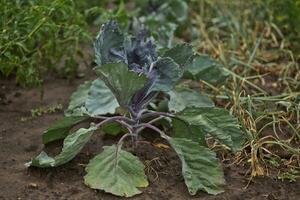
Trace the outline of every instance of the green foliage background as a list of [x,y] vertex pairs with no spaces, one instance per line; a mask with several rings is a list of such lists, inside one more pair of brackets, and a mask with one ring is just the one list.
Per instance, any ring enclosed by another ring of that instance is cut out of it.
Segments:
[[[300,39],[300,9],[300,0],[287,0],[281,1],[273,0],[269,0],[268,4],[271,9],[271,16],[273,16],[275,21],[288,36],[290,40],[294,40],[298,43],[296,44],[299,45]],[[299,51],[300,48],[296,47]]]
[[71,0],[56,0],[52,1],[44,0],[31,0],[21,1],[1,0],[0,5],[1,9],[0,14],[0,51],[1,53],[0,68],[1,75],[8,76],[15,73],[17,82],[24,86],[30,86],[42,84],[42,74],[51,69],[58,71],[57,64],[64,58],[63,68],[59,70],[59,73],[68,77],[73,77],[76,73],[77,67],[76,56],[83,56],[78,45],[82,42],[91,39],[84,16],[77,7],[77,4]]
[[[128,1],[112,0],[93,0],[89,1],[77,0],[56,0],[52,1],[42,0],[0,0],[0,76],[8,77],[12,75],[16,77],[16,82],[24,86],[37,86],[42,84],[44,75],[48,70],[53,71],[64,77],[71,78],[77,75],[78,61],[85,56],[79,46],[84,43],[91,44],[92,39],[91,28],[99,26],[110,18],[117,18],[123,26],[128,28],[129,19],[138,18],[145,20],[149,27],[159,31],[152,35],[158,39],[165,38],[172,38],[173,33],[176,28],[175,35],[188,41],[195,42],[202,37],[194,25],[193,17],[195,13],[201,17],[205,25],[209,27],[211,35],[217,35],[222,37],[223,33],[215,30],[220,30],[234,34],[230,36],[234,38],[237,42],[246,38],[249,31],[249,23],[255,25],[257,21],[267,20],[275,23],[283,32],[287,33],[286,39],[299,41],[300,27],[300,0],[292,0],[279,1],[275,0],[256,0],[249,2],[237,0],[226,1],[204,0],[199,1],[191,0],[178,0],[158,1],[154,0],[142,1],[132,0]],[[187,13],[182,2],[186,2],[189,7]],[[170,45],[170,41],[166,41],[163,45]]]

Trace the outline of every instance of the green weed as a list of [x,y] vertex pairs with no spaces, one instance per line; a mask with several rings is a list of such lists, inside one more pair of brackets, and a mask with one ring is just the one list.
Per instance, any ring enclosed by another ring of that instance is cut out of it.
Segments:
[[[85,55],[80,51],[79,43],[90,39],[90,35],[87,30],[87,25],[84,16],[76,9],[76,5],[72,0],[38,1],[33,0],[23,1],[15,1],[5,0],[0,2],[1,11],[0,16],[0,73],[5,76],[15,74],[17,83],[26,86],[33,86],[42,84],[44,74],[50,70],[57,72],[63,76],[72,77],[76,74],[77,66],[77,59]],[[64,61],[61,68],[57,67],[62,60]]]

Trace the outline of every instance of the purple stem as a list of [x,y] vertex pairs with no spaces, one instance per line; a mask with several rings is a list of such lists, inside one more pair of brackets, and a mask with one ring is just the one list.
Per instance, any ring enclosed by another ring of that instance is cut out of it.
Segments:
[[[131,137],[135,136],[132,131],[131,129],[132,128],[128,129],[129,133],[124,134],[120,139],[117,144],[116,155],[115,153],[116,157],[116,161],[118,160],[119,152],[122,146],[124,139],[128,137],[129,136],[133,136]],[[117,164],[115,161],[115,165]]]
[[[151,124],[157,121],[159,121],[159,120],[164,118],[166,116],[160,116],[158,117],[153,119],[148,122],[147,123],[147,124]],[[142,127],[138,128],[136,132],[137,134],[142,131],[142,130],[146,128],[147,127]]]
[[146,128],[149,128],[155,131],[161,135],[161,137],[167,140],[169,140],[170,137],[168,136],[162,131],[156,127],[150,124],[146,123],[142,123],[135,126],[137,128],[143,127]]
[[174,115],[169,113],[159,112],[148,112],[150,113],[143,114],[141,118],[142,119],[150,117],[165,116],[165,117],[178,118]]
[[121,120],[116,120],[116,122],[120,123],[122,125],[126,128],[127,128],[127,129],[131,134],[132,132],[132,126],[129,124]]
[[[111,117],[107,118],[96,125],[96,128],[98,128],[105,124],[106,123],[112,122],[116,121],[114,122],[118,122],[121,123],[119,122],[123,120],[126,121],[133,123],[134,123],[134,121],[126,117],[122,116],[113,116],[115,117]],[[126,123],[129,127],[130,125],[125,122],[123,123]],[[127,129],[127,126],[126,127]]]

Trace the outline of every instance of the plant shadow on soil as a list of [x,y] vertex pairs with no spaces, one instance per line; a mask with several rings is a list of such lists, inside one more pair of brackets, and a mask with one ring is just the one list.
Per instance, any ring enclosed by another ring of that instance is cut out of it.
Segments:
[[[0,80],[0,91],[1,95],[0,106],[0,200],[27,199],[33,200],[38,199],[58,200],[63,199],[81,200],[102,199],[106,200],[123,199],[100,191],[93,190],[84,185],[83,178],[85,174],[84,167],[92,157],[101,152],[104,145],[110,145],[116,142],[116,139],[99,134],[95,134],[92,139],[79,154],[70,162],[60,167],[43,169],[33,168],[28,169],[23,165],[39,153],[43,147],[41,140],[41,134],[49,125],[63,116],[62,111],[50,114],[45,114],[39,117],[26,120],[22,122],[20,118],[30,116],[30,110],[39,107],[45,107],[58,104],[67,105],[70,95],[83,80],[76,80],[70,83],[62,79],[52,79],[45,81],[44,88],[44,97],[41,101],[39,89],[35,89],[25,90],[15,85],[13,80]],[[294,183],[284,182],[270,178],[255,178],[246,189],[244,188],[248,182],[247,167],[235,166],[226,167],[223,163],[226,181],[225,192],[216,196],[206,194],[202,192],[192,197],[189,195],[181,175],[181,165],[175,153],[169,148],[158,148],[153,139],[140,141],[134,152],[146,165],[146,173],[149,178],[149,187],[142,189],[143,193],[132,198],[136,200],[176,200],[199,199],[207,200],[218,199],[218,200],[225,199],[233,200],[238,199],[266,199],[270,200],[285,199],[300,199],[300,180]],[[59,144],[54,144],[46,149],[59,151]],[[129,143],[125,146],[127,150],[133,150]]]

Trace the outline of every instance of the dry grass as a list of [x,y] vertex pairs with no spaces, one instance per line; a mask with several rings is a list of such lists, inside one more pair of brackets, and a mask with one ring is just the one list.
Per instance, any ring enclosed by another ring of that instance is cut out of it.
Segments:
[[239,118],[246,134],[247,140],[243,150],[235,159],[236,163],[249,165],[251,177],[263,175],[275,175],[279,178],[293,181],[297,177],[300,166],[300,150],[299,146],[300,132],[300,76],[299,57],[292,50],[291,42],[285,39],[286,35],[281,30],[272,20],[271,12],[258,1],[247,3],[235,0],[229,2],[212,0],[213,1],[201,1],[193,2],[192,10],[190,15],[191,21],[199,33],[199,37],[192,42],[199,52],[211,55],[224,64],[224,68],[230,75],[229,80],[222,86],[216,87],[203,82],[204,88],[211,93],[217,104],[226,108]]

